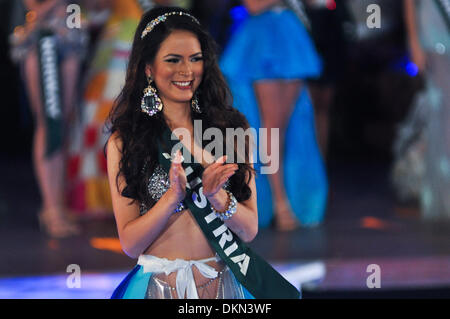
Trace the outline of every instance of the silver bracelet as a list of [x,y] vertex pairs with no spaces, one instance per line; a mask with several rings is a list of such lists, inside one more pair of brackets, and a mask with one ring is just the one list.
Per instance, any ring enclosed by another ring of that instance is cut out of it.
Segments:
[[184,210],[185,208],[182,200],[181,202],[179,202],[175,210],[174,209],[174,213],[178,213]]
[[226,210],[227,211],[221,212],[217,211],[213,206],[212,204],[211,206],[212,212],[214,212],[218,218],[219,218],[223,221],[230,219],[236,212],[237,210],[237,201],[233,194],[230,191],[226,190],[228,197],[228,206]]

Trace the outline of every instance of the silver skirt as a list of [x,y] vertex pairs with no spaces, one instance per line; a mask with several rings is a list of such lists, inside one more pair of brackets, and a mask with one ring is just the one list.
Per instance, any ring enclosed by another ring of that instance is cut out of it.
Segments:
[[[205,284],[201,286],[197,286],[197,290],[198,294],[201,299],[244,299],[245,297],[241,284],[236,279],[234,275],[227,265],[219,274],[218,277],[209,281]],[[152,274],[150,277],[145,297],[147,299],[175,299],[177,296],[175,287],[171,287],[166,281],[162,279],[156,274]]]

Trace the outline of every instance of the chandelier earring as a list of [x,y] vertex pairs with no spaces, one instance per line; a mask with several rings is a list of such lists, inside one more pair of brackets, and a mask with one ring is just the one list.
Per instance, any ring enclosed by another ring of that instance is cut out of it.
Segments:
[[154,85],[152,85],[154,81],[153,80],[150,75],[150,77],[148,77],[148,86],[144,89],[143,94],[143,96],[141,100],[141,109],[142,111],[150,116],[154,116],[154,115],[162,110],[163,106],[162,100],[160,98],[157,93],[157,91]]

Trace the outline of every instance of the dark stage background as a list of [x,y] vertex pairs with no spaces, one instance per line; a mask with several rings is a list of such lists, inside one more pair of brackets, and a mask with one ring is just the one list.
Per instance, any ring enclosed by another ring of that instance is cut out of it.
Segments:
[[[334,11],[342,29],[321,30],[317,36],[331,46],[324,46],[325,54],[339,60],[335,84],[335,96],[330,106],[330,131],[326,164],[329,183],[329,196],[325,220],[321,225],[314,228],[301,228],[293,232],[280,233],[270,228],[261,229],[251,246],[265,258],[295,278],[300,278],[305,298],[450,298],[450,224],[446,222],[431,222],[422,220],[419,203],[415,202],[402,202],[397,199],[390,179],[393,160],[393,146],[398,125],[409,112],[414,95],[423,86],[423,78],[410,70],[402,13],[402,1],[370,1],[381,5],[384,29],[364,30],[366,1],[361,0],[359,5],[336,1],[338,7]],[[41,202],[31,160],[33,121],[18,67],[12,63],[9,54],[8,38],[13,28],[12,1],[0,0],[0,96],[2,100],[0,110],[0,238],[0,281],[9,279],[38,278],[55,274],[66,274],[66,266],[73,263],[80,265],[84,272],[96,274],[125,271],[136,263],[120,252],[113,240],[117,235],[113,218],[85,219],[80,221],[84,232],[80,236],[58,240],[49,238],[39,231],[36,213]],[[372,263],[381,267],[381,289],[367,289],[366,280],[369,275],[366,268]],[[20,298],[28,296],[25,292],[7,294],[8,288],[0,289],[0,298]],[[218,38],[224,46],[228,36],[219,33]],[[330,38],[341,39],[336,45],[326,41]],[[240,5],[238,1],[230,1],[229,7]],[[69,299],[87,295],[68,295]],[[231,22],[225,19],[224,26]]]

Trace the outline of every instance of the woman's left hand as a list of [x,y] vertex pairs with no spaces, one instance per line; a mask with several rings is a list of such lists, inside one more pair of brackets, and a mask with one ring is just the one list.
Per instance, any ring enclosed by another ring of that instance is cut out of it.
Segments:
[[203,194],[207,197],[211,197],[215,195],[223,186],[226,182],[235,172],[238,168],[238,164],[224,164],[226,160],[226,155],[220,158],[206,168],[203,173],[202,178],[203,190]]

